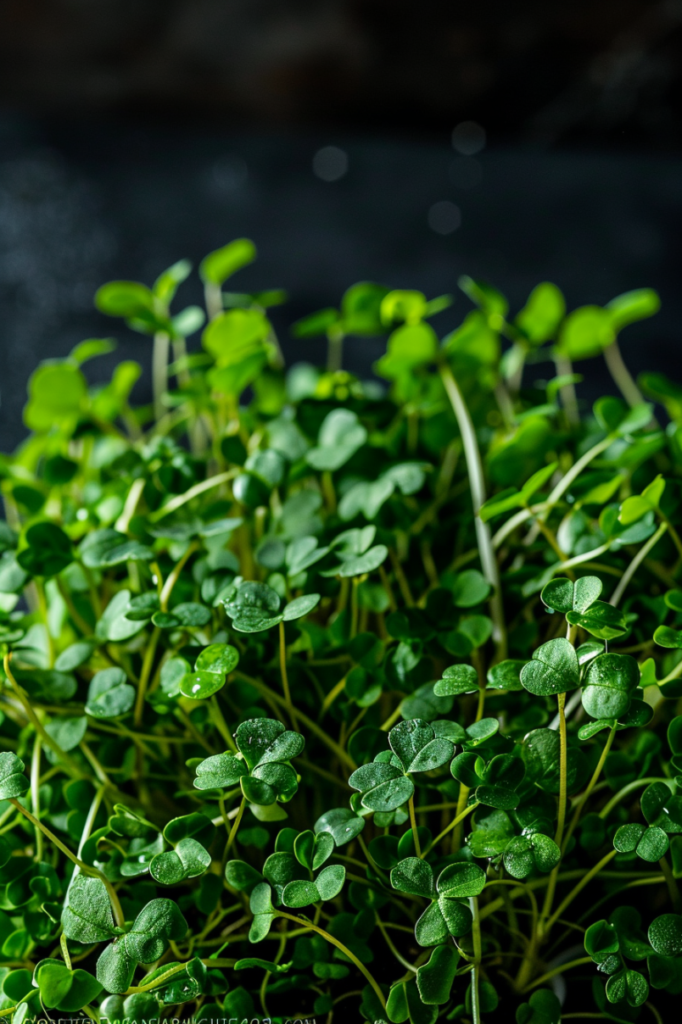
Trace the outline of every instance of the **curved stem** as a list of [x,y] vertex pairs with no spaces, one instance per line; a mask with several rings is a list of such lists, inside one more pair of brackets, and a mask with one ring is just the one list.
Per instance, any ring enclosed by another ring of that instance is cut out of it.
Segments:
[[[455,817],[441,833],[432,840],[424,851],[425,857],[446,835],[479,806],[479,802],[476,801],[455,816]],[[468,790],[466,790],[467,794],[468,797]]]
[[492,593],[490,601],[491,615],[494,625],[494,638],[498,648],[499,660],[506,659],[507,644],[506,630],[500,583],[499,567],[493,546],[490,528],[479,516],[479,510],[486,500],[486,493],[483,467],[473,422],[451,369],[446,363],[441,368],[441,377],[460,429],[469,479],[475,520],[475,528],[483,574],[492,588]]
[[19,802],[16,798],[10,798],[9,802],[18,810],[37,828],[41,829],[50,841],[81,870],[83,874],[100,879],[104,884],[110,899],[117,926],[124,926],[125,919],[117,893],[112,884],[103,873],[87,864],[77,856],[56,836],[42,823],[37,819],[25,808]]
[[633,407],[644,402],[644,397],[636,384],[623,360],[617,340],[615,340],[603,350],[604,359],[614,382],[617,386],[628,404]]
[[543,984],[554,976],[569,970],[575,967],[593,963],[592,957],[586,956],[572,961],[555,968],[536,979],[524,990],[528,991],[538,986]]
[[546,937],[554,923],[562,916],[564,911],[583,889],[599,872],[604,867],[616,856],[617,852],[615,849],[611,851],[587,872],[570,893],[566,896],[557,909],[548,920],[544,933]]
[[582,810],[585,804],[592,792],[598,780],[615,737],[617,729],[615,724],[610,731],[601,755],[589,783],[577,803],[574,814],[564,839],[562,850],[564,852],[571,837],[579,821]]
[[373,989],[378,998],[383,1009],[386,1007],[386,1002],[383,992],[373,976],[362,962],[339,940],[318,926],[312,923],[298,918],[281,910],[277,910],[276,916],[285,918],[292,921],[298,925],[314,931],[327,941],[335,946],[359,969]]
[[668,525],[665,522],[660,525],[658,529],[640,549],[634,557],[621,578],[609,602],[614,608],[620,600],[634,574],[643,560],[668,529]]

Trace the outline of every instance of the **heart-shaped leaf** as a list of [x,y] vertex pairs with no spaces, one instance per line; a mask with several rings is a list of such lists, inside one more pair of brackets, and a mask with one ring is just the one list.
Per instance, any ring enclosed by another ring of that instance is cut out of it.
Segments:
[[605,719],[619,718],[628,712],[634,692],[639,684],[639,668],[634,658],[628,655],[611,653],[600,655],[588,665],[582,697],[583,707],[592,718]]
[[579,686],[579,664],[574,647],[564,637],[549,641],[533,652],[532,659],[521,671],[521,681],[524,688],[535,695],[548,696],[569,691]]
[[100,670],[93,677],[89,685],[87,701],[85,707],[86,713],[98,719],[105,719],[118,717],[130,711],[134,704],[136,691],[127,681],[125,672],[117,667]]
[[602,591],[602,582],[598,577],[586,576],[579,579],[574,582],[567,579],[554,579],[543,588],[541,595],[542,602],[553,610],[565,613],[571,612],[584,613],[596,602]]
[[29,782],[24,773],[25,765],[13,752],[1,752],[0,757],[0,799],[7,800],[22,796],[29,788]]

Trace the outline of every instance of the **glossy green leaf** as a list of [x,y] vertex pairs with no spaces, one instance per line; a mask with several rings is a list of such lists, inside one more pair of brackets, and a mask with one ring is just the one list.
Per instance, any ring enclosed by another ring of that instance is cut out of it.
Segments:
[[533,652],[532,659],[521,671],[521,683],[528,691],[538,696],[547,696],[575,689],[579,684],[579,672],[577,656],[573,647],[566,639],[560,638],[549,641]]

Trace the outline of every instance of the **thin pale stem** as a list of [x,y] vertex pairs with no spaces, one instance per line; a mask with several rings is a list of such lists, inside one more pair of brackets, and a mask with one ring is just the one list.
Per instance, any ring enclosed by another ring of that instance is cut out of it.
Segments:
[[449,366],[445,365],[441,367],[441,377],[460,429],[469,479],[475,520],[475,527],[483,573],[492,589],[490,604],[494,630],[494,639],[497,645],[500,661],[506,658],[507,645],[506,630],[500,584],[499,567],[493,547],[492,538],[489,526],[479,516],[479,510],[486,500],[486,491],[482,463],[474,426],[468,410],[454,376]]

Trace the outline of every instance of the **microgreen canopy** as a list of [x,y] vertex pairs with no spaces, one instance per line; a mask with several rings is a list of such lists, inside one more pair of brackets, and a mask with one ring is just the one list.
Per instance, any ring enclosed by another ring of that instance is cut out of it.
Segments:
[[[117,1021],[367,1020],[372,1024],[505,1021],[548,1024],[584,1014],[631,1022],[639,1012],[662,1018],[682,979],[682,716],[674,715],[682,692],[682,387],[660,373],[633,379],[624,368],[630,325],[657,311],[656,293],[638,288],[606,303],[569,310],[557,285],[543,281],[516,311],[493,285],[464,276],[458,283],[471,307],[441,340],[433,316],[452,317],[451,298],[361,281],[338,304],[299,320],[292,330],[311,357],[287,368],[270,310],[287,299],[283,291],[233,292],[232,277],[256,259],[253,242],[239,238],[207,255],[198,268],[206,309],[182,303],[192,265],[181,259],[151,282],[108,281],[94,299],[106,326],[136,331],[142,361],[124,360],[106,377],[96,361],[116,346],[110,338],[92,338],[38,367],[28,383],[25,444],[0,462],[5,519],[0,521],[0,1013],[19,1024],[51,1012]],[[590,407],[570,361],[604,357],[624,397],[607,394]],[[344,338],[373,338],[375,380],[363,381],[342,367]],[[137,405],[135,386],[151,360],[153,404]],[[573,948],[583,932],[586,958]]]

